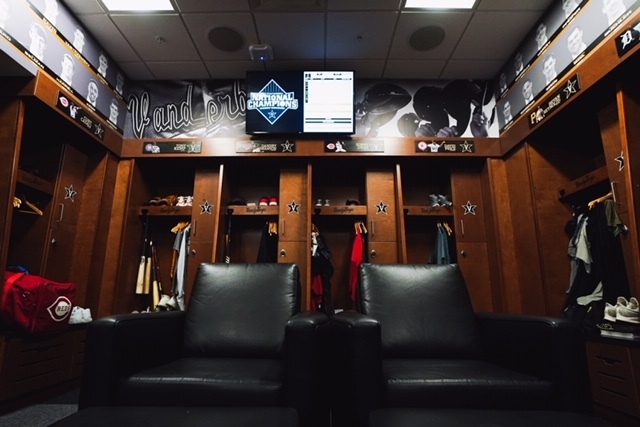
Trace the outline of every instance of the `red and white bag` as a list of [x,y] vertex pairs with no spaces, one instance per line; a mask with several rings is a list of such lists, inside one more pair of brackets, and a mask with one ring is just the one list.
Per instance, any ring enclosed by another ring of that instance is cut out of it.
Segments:
[[76,287],[74,283],[59,283],[39,276],[26,274],[22,272],[15,272],[5,271],[5,277],[2,297],[1,314],[4,321],[9,325],[18,327],[32,334],[42,334],[63,331],[68,327],[69,318],[75,301]]

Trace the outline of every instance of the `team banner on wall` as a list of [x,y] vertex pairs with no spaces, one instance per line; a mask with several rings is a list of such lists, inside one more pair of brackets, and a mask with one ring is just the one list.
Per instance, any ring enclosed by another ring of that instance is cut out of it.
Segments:
[[[471,80],[429,81],[417,81],[413,80],[394,82],[379,80],[356,81],[355,109],[356,137],[402,137],[435,138],[458,137],[498,137],[498,125],[496,120],[494,90],[491,82]],[[202,81],[164,81],[138,82],[136,87],[132,87],[128,99],[128,115],[124,135],[125,139],[202,138],[215,137],[238,137],[245,136],[247,97],[244,81],[236,80],[206,80]]]

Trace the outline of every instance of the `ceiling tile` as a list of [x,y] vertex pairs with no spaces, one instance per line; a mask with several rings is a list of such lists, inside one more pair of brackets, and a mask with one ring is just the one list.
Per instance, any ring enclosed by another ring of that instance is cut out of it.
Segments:
[[[473,12],[441,12],[437,13],[427,12],[403,12],[400,17],[392,44],[392,48],[389,57],[392,59],[448,59],[452,50],[457,45],[459,40],[471,18]],[[440,45],[432,49],[425,51],[418,51],[409,46],[409,41],[412,34],[418,29],[427,26],[438,26],[445,30],[445,38]]]
[[97,13],[105,13],[105,10],[102,6],[98,0],[64,0],[63,3],[76,15],[80,14]]
[[263,44],[268,44],[272,46],[275,59],[280,60],[287,60],[296,58],[305,59],[322,59],[325,51],[324,38],[324,13],[270,13],[259,13],[255,15],[259,40]]
[[328,0],[327,9],[330,10],[398,10],[404,0]]
[[327,19],[327,58],[336,59],[384,59],[388,53],[390,42],[398,16],[397,12],[346,12],[342,13],[329,13]]
[[[198,54],[179,15],[175,14],[128,14],[126,15],[111,15],[114,22],[125,38],[141,58],[146,61],[186,61],[199,59]],[[155,40],[157,36],[163,37],[164,42],[159,43]]]
[[287,60],[268,62],[264,69],[268,71],[277,71],[300,70],[307,70],[311,71],[318,70],[324,70],[325,68],[323,60],[315,60]]
[[[183,19],[200,54],[203,60],[245,60],[249,59],[248,45],[257,44],[258,40],[250,13],[219,13],[217,14],[184,14]],[[226,27],[234,30],[243,36],[244,41],[244,45],[241,50],[233,52],[229,52],[221,50],[213,46],[209,41],[208,36],[208,32],[212,29],[218,27]]]
[[[540,16],[540,12],[476,12],[471,20],[452,56],[452,59],[500,59],[504,60],[510,56]],[[504,34],[510,34],[509,39],[505,40]]]
[[139,61],[140,59],[137,54],[108,16],[103,14],[93,14],[91,15],[82,15],[78,17],[81,21],[83,25],[90,29],[91,36],[98,40],[103,47],[115,61]]
[[481,0],[476,10],[491,10],[495,11],[499,10],[508,11],[546,11],[553,1],[554,0],[520,0],[516,1],[512,0]]
[[208,12],[231,11],[249,11],[249,4],[248,0],[235,0],[231,1],[225,0],[209,0],[205,1],[199,0],[174,0],[178,8],[182,12]]

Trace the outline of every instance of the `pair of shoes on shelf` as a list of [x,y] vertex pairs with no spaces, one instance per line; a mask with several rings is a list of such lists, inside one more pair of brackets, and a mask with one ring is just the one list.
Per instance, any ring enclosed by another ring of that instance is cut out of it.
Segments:
[[448,207],[452,206],[453,203],[449,200],[448,200],[447,196],[438,194],[438,195],[434,194],[430,194],[429,196],[428,194],[429,200],[429,206],[435,207],[444,206]]
[[176,206],[182,207],[187,206],[192,206],[193,202],[193,196],[178,196]]
[[147,202],[147,205],[152,206],[176,206],[176,205],[178,201],[178,197],[174,195],[170,195],[162,198],[158,196],[157,196],[153,198]]
[[269,198],[265,196],[264,196],[260,198],[259,203],[260,206],[277,206],[278,204],[278,200],[276,196],[272,196]]
[[69,320],[69,324],[75,324],[88,323],[92,321],[91,312],[89,308],[83,308],[78,306],[74,306],[71,314]]
[[330,206],[330,200],[328,199],[317,199],[315,206],[317,207],[326,206]]
[[171,296],[164,294],[161,298],[156,308],[156,311],[172,311],[179,310],[179,306],[175,296]]
[[640,324],[640,306],[636,297],[632,297],[628,300],[623,296],[618,296],[615,306],[609,303],[605,303],[604,315],[604,319],[613,322],[620,321],[629,323]]

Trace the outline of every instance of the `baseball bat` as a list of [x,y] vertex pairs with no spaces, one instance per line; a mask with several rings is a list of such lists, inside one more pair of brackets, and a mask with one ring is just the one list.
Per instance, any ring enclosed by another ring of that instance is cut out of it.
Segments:
[[145,263],[145,268],[143,288],[143,294],[148,295],[150,291],[151,283],[151,275],[152,267],[151,256],[151,252],[150,248],[153,246],[153,242],[150,240],[149,246],[149,250],[147,251]]
[[158,287],[159,280],[157,266],[157,259],[156,248],[152,241],[150,245],[151,247],[151,258],[152,270],[151,274],[152,278],[152,297],[153,301],[152,306],[155,309],[160,301],[160,297],[159,286]]
[[148,223],[149,219],[146,215],[146,211],[143,211],[143,216],[145,224],[144,227],[144,232],[141,252],[138,270],[136,284],[136,294],[144,294],[144,283],[146,267],[146,252],[148,236]]

